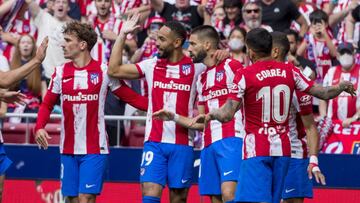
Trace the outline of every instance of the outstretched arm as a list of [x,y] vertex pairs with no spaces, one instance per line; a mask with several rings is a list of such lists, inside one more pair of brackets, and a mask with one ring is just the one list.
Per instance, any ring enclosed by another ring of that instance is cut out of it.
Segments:
[[138,23],[139,19],[139,15],[134,15],[126,21],[124,22],[119,35],[118,36],[112,49],[112,50],[109,62],[109,67],[108,72],[109,76],[120,79],[135,79],[140,77],[140,75],[135,64],[122,64],[122,56],[126,38],[127,34],[128,34],[135,31],[139,27]]
[[[202,123],[193,123],[193,119],[188,117],[182,116],[166,110],[164,109],[162,109],[152,114],[155,119],[157,119],[165,121],[173,121],[182,126],[190,129],[202,131],[204,128],[204,124]],[[198,106],[198,110],[200,115],[203,115],[205,112],[204,106]]]
[[9,1],[4,1],[0,6],[0,18],[4,16],[7,12],[11,10],[11,8],[16,1],[17,0],[7,0]]
[[325,87],[323,87],[317,84],[315,84],[309,89],[308,93],[316,97],[324,100],[328,100],[334,98],[344,91],[352,95],[352,96],[356,95],[356,91],[352,83],[348,81],[342,81],[337,85]]
[[35,57],[27,63],[21,66],[21,67],[11,71],[3,72],[0,71],[0,88],[7,88],[13,84],[14,83],[21,80],[34,70],[35,68],[39,67],[41,63],[44,59],[45,58],[46,50],[48,42],[48,38],[46,37],[43,41],[38,49]]
[[39,13],[41,9],[39,5],[33,0],[25,0],[26,2],[29,6],[29,10],[33,19],[37,18],[36,17]]

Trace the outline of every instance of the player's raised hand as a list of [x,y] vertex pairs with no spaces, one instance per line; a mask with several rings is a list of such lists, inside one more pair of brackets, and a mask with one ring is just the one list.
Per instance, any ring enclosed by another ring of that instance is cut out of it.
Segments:
[[16,103],[21,105],[25,105],[25,101],[26,95],[25,95],[19,92],[21,91],[3,91],[5,92],[1,92],[0,97],[1,100],[7,103]]
[[321,172],[319,166],[315,164],[309,163],[308,168],[307,170],[309,179],[312,179],[313,177],[314,176],[317,183],[324,185],[326,185],[325,177]]
[[121,33],[126,34],[132,33],[136,30],[140,28],[139,22],[140,16],[139,14],[134,14],[136,15],[129,16],[125,22],[123,24],[121,28]]
[[35,57],[36,61],[37,60],[41,63],[44,59],[46,55],[46,51],[48,46],[48,41],[49,41],[48,37],[45,37],[42,42],[40,46],[38,47]]
[[350,94],[352,96],[356,96],[356,91],[354,85],[349,81],[341,81],[339,84],[339,86],[341,90],[346,92]]
[[48,134],[44,129],[40,129],[36,132],[35,136],[35,140],[37,143],[40,150],[42,148],[46,150],[48,147],[48,142],[47,140],[52,138],[48,135]]
[[153,118],[157,120],[169,121],[174,120],[174,118],[175,114],[172,112],[168,111],[164,109],[160,109],[162,110],[157,111],[154,113],[153,114]]

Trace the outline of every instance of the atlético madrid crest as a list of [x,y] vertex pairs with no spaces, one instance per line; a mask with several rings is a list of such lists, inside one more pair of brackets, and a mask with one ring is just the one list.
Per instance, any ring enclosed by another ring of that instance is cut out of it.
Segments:
[[182,65],[182,71],[184,75],[189,75],[191,72],[191,65],[189,64],[184,64],[186,65]]
[[224,71],[218,71],[220,72],[216,72],[216,79],[219,83],[224,77]]
[[90,73],[90,82],[95,85],[99,83],[99,73]]

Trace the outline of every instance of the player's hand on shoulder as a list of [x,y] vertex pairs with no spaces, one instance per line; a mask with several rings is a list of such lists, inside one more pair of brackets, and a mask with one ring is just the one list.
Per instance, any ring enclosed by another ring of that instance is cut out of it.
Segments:
[[48,142],[47,140],[52,138],[48,135],[48,134],[45,129],[40,129],[36,131],[35,136],[35,140],[39,147],[39,149],[44,148],[42,149],[47,149],[48,147]]
[[218,49],[213,55],[212,57],[216,59],[217,60],[217,64],[218,64],[225,59],[230,57],[230,53],[228,51],[224,50],[222,50]]

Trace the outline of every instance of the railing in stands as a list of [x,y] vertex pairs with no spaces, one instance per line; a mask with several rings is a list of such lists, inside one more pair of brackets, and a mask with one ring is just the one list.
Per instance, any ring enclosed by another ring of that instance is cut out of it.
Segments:
[[[145,121],[147,117],[143,116],[124,116],[110,115],[106,115],[104,116],[105,120],[117,121],[117,146],[121,145],[120,144],[120,121],[124,120],[139,121]],[[7,118],[14,117],[18,117],[23,118],[25,119],[26,127],[25,142],[26,144],[30,143],[30,124],[29,119],[34,118],[36,119],[37,118],[37,114],[35,113],[20,113],[22,114],[16,113],[6,113],[5,117]],[[61,119],[62,115],[60,114],[51,114],[50,117],[50,119]],[[15,125],[17,124],[12,124]]]

